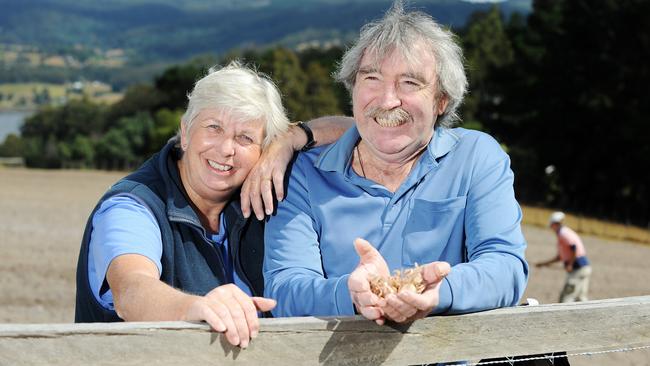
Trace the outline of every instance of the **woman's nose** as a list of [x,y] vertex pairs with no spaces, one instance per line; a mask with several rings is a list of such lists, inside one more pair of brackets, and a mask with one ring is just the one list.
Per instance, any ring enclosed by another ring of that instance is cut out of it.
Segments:
[[225,156],[231,156],[235,154],[234,143],[235,145],[234,139],[229,137],[224,139],[223,140],[220,145],[220,152]]

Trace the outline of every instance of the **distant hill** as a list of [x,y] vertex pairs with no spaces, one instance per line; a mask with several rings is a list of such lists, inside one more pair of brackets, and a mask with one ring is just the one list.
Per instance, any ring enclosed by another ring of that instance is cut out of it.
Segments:
[[[170,62],[182,60],[198,54],[219,54],[234,48],[282,44],[291,47],[308,44],[342,44],[353,38],[364,23],[379,17],[390,5],[390,1],[378,0],[107,0],[0,0],[0,44],[31,46],[48,53],[76,52],[81,58],[93,56],[88,50],[120,50],[129,64],[159,61]],[[427,12],[443,24],[453,27],[462,27],[472,12],[489,8],[493,4],[446,0],[409,1],[409,6]],[[511,0],[498,3],[504,14],[530,12],[531,0]]]

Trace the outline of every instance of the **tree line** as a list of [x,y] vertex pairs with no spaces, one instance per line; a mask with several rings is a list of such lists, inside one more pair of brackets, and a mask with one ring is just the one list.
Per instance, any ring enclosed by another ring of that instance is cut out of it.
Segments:
[[[511,157],[518,199],[528,204],[556,207],[576,213],[645,226],[650,225],[649,192],[650,147],[645,140],[650,136],[648,87],[650,80],[650,2],[642,0],[535,0],[531,14],[525,18],[516,14],[504,19],[497,6],[488,11],[475,13],[464,28],[456,30],[464,48],[471,89],[462,108],[463,127],[483,130],[495,136]],[[10,136],[0,148],[0,155],[22,155],[29,166],[50,168],[73,167],[112,169],[132,169],[157,150],[174,134],[194,81],[205,73],[209,66],[237,58],[254,65],[274,79],[282,92],[291,120],[304,120],[327,114],[350,114],[350,97],[342,86],[332,81],[331,74],[343,52],[341,48],[294,50],[279,47],[262,50],[233,51],[219,59],[207,56],[169,68],[155,78],[153,84],[132,85],[120,102],[110,106],[93,104],[86,100],[72,101],[61,107],[46,107],[25,122],[21,137]]]
[[329,75],[336,61],[342,54],[342,49],[294,51],[286,48],[274,48],[265,50],[234,51],[219,59],[209,56],[199,57],[187,63],[170,67],[156,77],[152,85],[142,84],[131,86],[120,101],[112,105],[96,104],[86,99],[73,100],[62,106],[50,106],[42,108],[25,122],[21,129],[21,136],[10,135],[0,147],[0,156],[23,156],[28,167],[47,168],[89,168],[130,170],[134,168],[163,146],[166,141],[176,133],[181,116],[187,104],[187,94],[193,87],[195,81],[205,74],[211,66],[227,64],[231,59],[240,59],[272,77],[281,89],[289,115],[294,120],[308,120],[314,116],[350,113],[346,90],[341,86],[336,86]]

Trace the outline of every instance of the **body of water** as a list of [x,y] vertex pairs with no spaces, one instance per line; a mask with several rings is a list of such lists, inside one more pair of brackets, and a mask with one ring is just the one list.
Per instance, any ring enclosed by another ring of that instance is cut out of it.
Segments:
[[33,111],[0,111],[0,143],[4,142],[6,136],[12,133],[20,136],[20,129],[26,119],[34,113]]

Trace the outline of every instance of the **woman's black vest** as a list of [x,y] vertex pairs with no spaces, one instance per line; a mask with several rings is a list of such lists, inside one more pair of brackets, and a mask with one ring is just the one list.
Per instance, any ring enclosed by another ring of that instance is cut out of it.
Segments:
[[[171,140],[165,147],[146,162],[135,172],[120,180],[108,190],[100,200],[88,219],[81,245],[76,278],[77,288],[76,295],[75,322],[102,322],[121,321],[115,311],[105,309],[95,298],[90,288],[88,276],[88,249],[92,228],[92,217],[103,201],[115,195],[125,195],[133,198],[150,209],[160,227],[163,248],[161,261],[162,265],[161,280],[171,286],[191,294],[204,295],[216,287],[227,283],[221,252],[215,249],[214,242],[210,240],[190,204],[180,179],[177,164],[180,152]],[[241,279],[248,284],[254,296],[263,296],[263,280],[262,273],[264,225],[261,221],[243,218],[239,202],[235,200],[228,205],[224,211],[228,235],[229,251],[234,259],[234,267]]]

